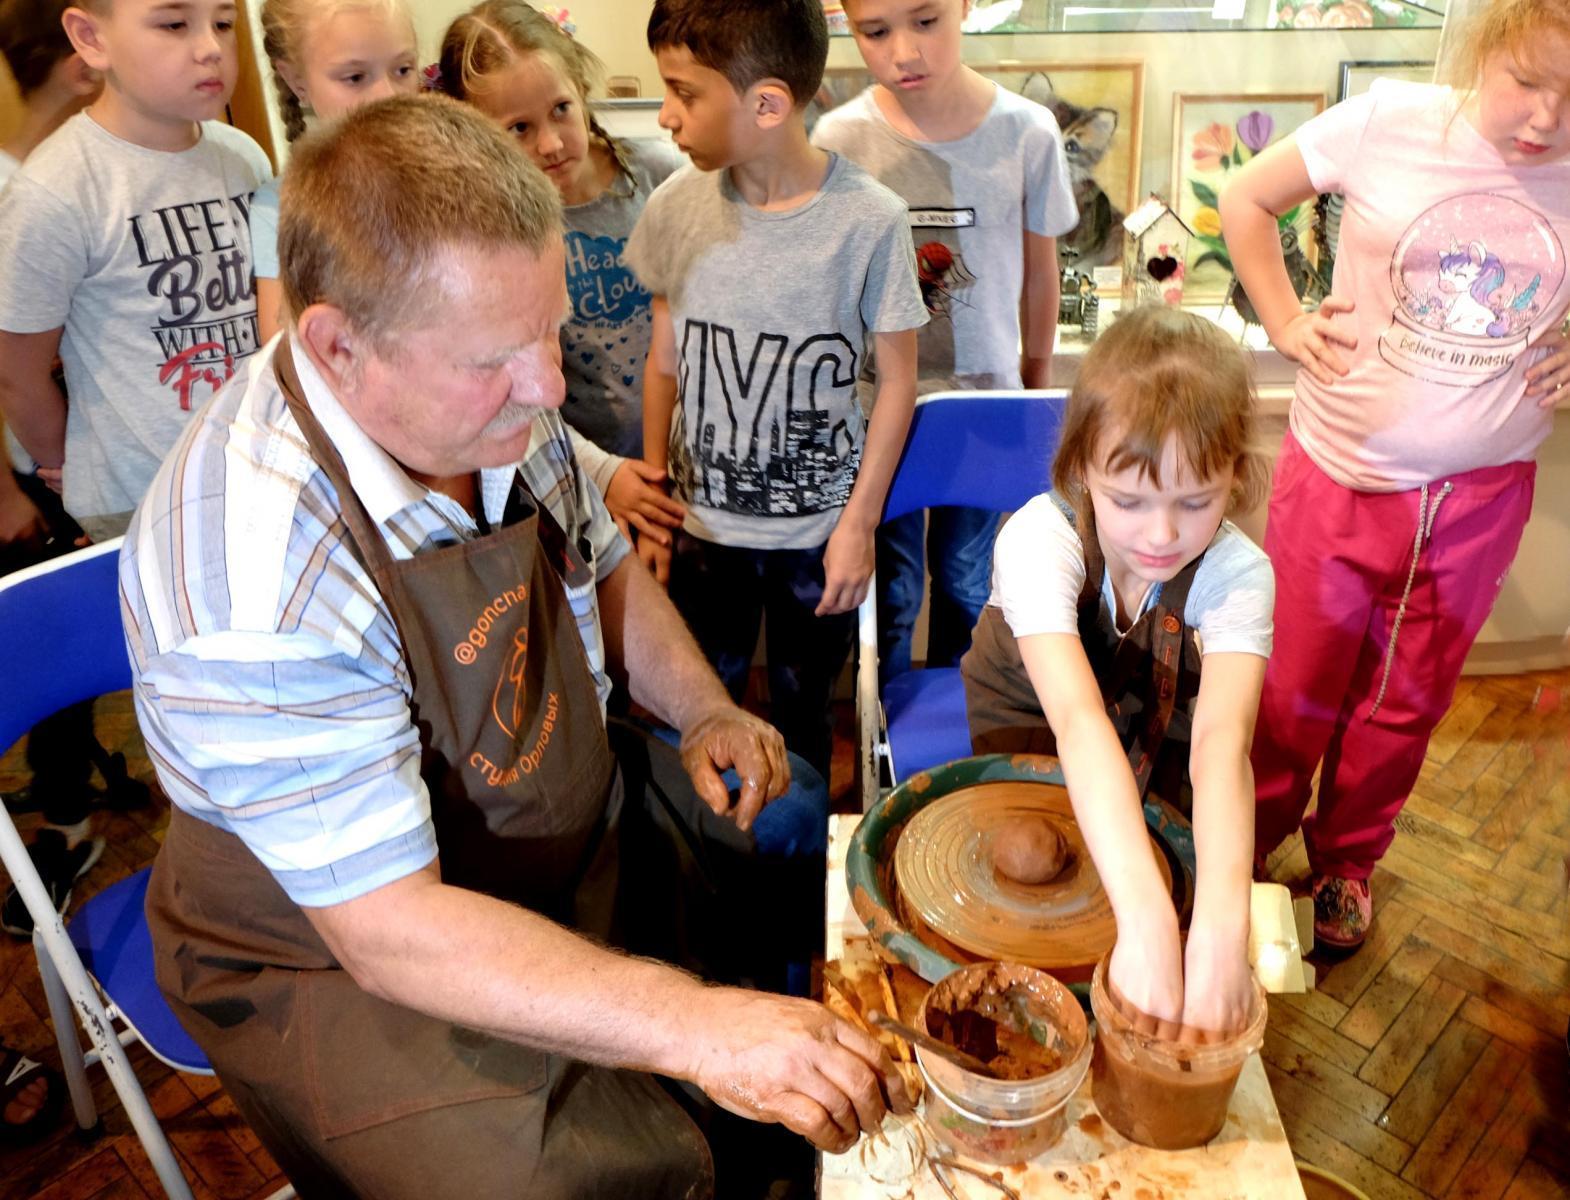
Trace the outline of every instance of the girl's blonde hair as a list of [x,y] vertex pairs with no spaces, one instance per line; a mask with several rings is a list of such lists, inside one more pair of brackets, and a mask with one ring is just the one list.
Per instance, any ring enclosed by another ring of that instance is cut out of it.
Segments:
[[1481,6],[1466,22],[1446,63],[1445,80],[1459,89],[1468,90],[1475,87],[1489,58],[1500,50],[1509,51],[1524,65],[1535,62],[1541,53],[1543,33],[1552,31],[1570,39],[1570,0],[1493,0]]
[[411,16],[402,0],[265,0],[261,12],[265,54],[272,66],[273,77],[287,140],[292,143],[305,132],[304,106],[277,67],[280,61],[301,69],[304,44],[310,26],[347,11],[362,10],[379,10],[402,17],[413,25]]
[[1268,485],[1269,465],[1256,443],[1256,399],[1249,356],[1209,320],[1165,304],[1150,304],[1121,315],[1087,353],[1070,396],[1061,441],[1051,470],[1055,490],[1073,504],[1083,524],[1093,519],[1084,476],[1092,465],[1112,473],[1135,467],[1156,486],[1162,486],[1160,464],[1167,441],[1175,435],[1183,465],[1194,480],[1201,483],[1231,469],[1235,474],[1228,512],[1247,511],[1263,500]]
[[589,96],[603,84],[606,67],[594,53],[566,33],[553,18],[520,0],[484,0],[454,20],[443,39],[438,59],[442,90],[455,98],[472,102],[476,82],[534,52],[554,56],[578,94],[586,115],[590,134],[607,145],[621,170],[626,170],[619,147],[597,122],[588,108]]

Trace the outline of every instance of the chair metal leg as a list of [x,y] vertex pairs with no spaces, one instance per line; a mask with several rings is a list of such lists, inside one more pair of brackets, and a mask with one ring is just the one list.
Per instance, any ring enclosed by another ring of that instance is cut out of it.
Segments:
[[861,779],[862,811],[870,811],[880,796],[878,765],[876,747],[879,739],[880,705],[878,689],[877,582],[875,572],[868,584],[868,592],[858,611],[858,654],[856,684],[856,701],[858,740],[858,762]]
[[74,1010],[66,991],[40,936],[35,928],[34,939],[35,957],[46,997],[66,1080],[78,1126],[84,1131],[92,1130],[97,1124],[98,1116],[86,1074],[86,1069]]

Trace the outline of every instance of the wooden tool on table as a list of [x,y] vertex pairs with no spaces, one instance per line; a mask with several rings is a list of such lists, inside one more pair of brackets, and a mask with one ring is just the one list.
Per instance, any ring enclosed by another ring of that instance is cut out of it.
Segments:
[[875,1026],[895,1034],[968,1071],[989,1078],[998,1078],[997,1073],[987,1064],[965,1052],[913,1027],[892,1018],[876,1010],[867,1013],[867,1020]]

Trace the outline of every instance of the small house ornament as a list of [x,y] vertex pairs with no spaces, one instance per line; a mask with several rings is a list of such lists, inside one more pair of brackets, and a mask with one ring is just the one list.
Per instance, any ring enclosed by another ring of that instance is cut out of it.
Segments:
[[1174,305],[1181,305],[1188,243],[1192,232],[1170,207],[1158,197],[1153,197],[1124,220],[1126,235],[1121,299],[1124,307],[1149,302],[1162,302]]

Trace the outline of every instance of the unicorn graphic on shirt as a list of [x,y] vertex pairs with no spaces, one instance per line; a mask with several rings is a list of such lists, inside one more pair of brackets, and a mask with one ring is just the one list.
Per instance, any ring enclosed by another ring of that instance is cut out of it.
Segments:
[[1482,241],[1473,241],[1463,248],[1453,238],[1450,249],[1440,254],[1437,284],[1445,307],[1442,327],[1445,331],[1484,337],[1496,320],[1496,313],[1489,303],[1491,295],[1505,279],[1505,270],[1497,256],[1489,252]]
[[1505,337],[1519,324],[1518,315],[1527,309],[1540,283],[1540,276],[1536,276],[1506,302],[1496,305],[1492,299],[1506,279],[1506,271],[1498,256],[1488,250],[1483,240],[1474,241],[1463,247],[1453,238],[1450,249],[1439,254],[1438,288],[1443,330],[1471,336]]
[[1389,280],[1396,301],[1391,324],[1378,338],[1378,353],[1387,364],[1413,377],[1448,387],[1472,387],[1501,377],[1516,367],[1529,347],[1535,327],[1545,323],[1545,314],[1564,311],[1567,262],[1563,247],[1550,219],[1513,197],[1494,193],[1461,193],[1421,211],[1395,245]]

